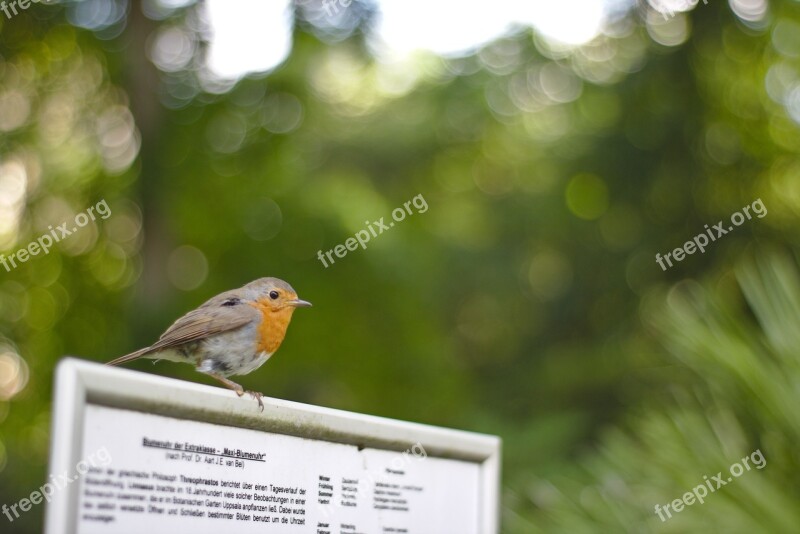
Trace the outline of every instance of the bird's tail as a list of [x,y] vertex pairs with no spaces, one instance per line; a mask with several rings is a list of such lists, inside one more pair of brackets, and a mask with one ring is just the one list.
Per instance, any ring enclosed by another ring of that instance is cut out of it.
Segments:
[[149,347],[144,348],[139,350],[115,359],[107,363],[106,365],[118,365],[132,361],[142,357],[146,355],[153,350]]

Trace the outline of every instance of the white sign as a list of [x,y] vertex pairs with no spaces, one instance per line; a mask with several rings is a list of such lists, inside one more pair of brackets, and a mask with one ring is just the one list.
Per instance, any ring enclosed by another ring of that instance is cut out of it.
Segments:
[[109,460],[103,465],[92,465],[76,482],[54,497],[48,506],[47,533],[108,534],[138,532],[153,534],[182,532],[217,534],[221,532],[307,534],[489,534],[497,533],[499,440],[494,437],[401,422],[265,398],[265,410],[261,414],[255,402],[222,389],[67,359],[58,370],[51,470],[58,473],[100,449]]
[[152,534],[182,531],[213,534],[232,531],[242,534],[264,532],[266,522],[274,534],[390,533],[478,533],[478,506],[479,466],[473,463],[427,457],[423,447],[416,443],[404,454],[353,446],[151,415],[89,405],[86,410],[83,446],[85,454],[104,446],[113,460],[110,466],[92,469],[82,480],[78,533],[87,534],[146,532]]

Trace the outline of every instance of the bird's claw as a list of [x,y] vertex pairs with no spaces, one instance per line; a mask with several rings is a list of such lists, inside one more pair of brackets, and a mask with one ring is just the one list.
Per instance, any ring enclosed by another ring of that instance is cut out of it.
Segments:
[[253,397],[258,402],[260,410],[262,413],[264,411],[264,407],[263,400],[262,401],[263,394],[259,392],[252,391],[248,391],[245,393],[247,393]]
[[241,387],[233,389],[238,396],[241,397],[245,394],[249,394],[257,401],[259,405],[260,411],[264,412],[264,406],[262,398],[263,394],[259,392],[245,390]]

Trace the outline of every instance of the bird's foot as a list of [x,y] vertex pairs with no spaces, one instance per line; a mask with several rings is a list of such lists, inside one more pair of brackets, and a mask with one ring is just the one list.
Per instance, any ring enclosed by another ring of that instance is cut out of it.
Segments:
[[252,391],[246,390],[240,387],[240,388],[234,390],[239,397],[241,397],[245,394],[249,394],[251,396],[258,402],[260,410],[263,412],[264,408],[263,399],[263,394],[259,392]]
[[258,402],[260,410],[262,413],[264,410],[264,406],[262,398],[263,398],[263,394],[259,392],[251,391],[246,391],[246,393],[247,393],[253,397]]
[[218,380],[231,389],[241,398],[246,393],[252,396],[258,403],[260,409],[263,413],[264,405],[262,400],[263,394],[258,392],[245,390],[242,386],[220,375],[212,373],[205,373]]

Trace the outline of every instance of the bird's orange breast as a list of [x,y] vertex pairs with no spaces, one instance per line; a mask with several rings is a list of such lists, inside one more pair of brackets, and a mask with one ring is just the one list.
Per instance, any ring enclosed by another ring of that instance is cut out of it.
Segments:
[[257,302],[251,305],[260,311],[262,315],[262,320],[258,328],[258,336],[257,351],[262,352],[266,352],[271,354],[277,351],[282,342],[285,337],[294,309],[289,307],[275,310],[268,305]]

